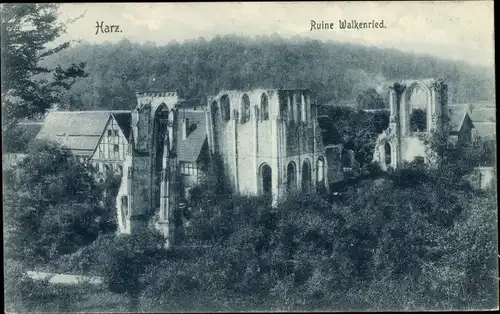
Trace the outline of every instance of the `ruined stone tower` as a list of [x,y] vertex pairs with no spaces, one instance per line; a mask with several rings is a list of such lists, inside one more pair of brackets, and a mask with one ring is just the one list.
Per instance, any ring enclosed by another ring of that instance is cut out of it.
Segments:
[[137,106],[132,112],[130,148],[125,161],[122,181],[117,198],[117,213],[120,233],[132,233],[141,228],[154,227],[160,231],[167,239],[167,246],[173,245],[173,211],[176,207],[178,192],[176,169],[176,135],[177,111],[175,107],[179,100],[176,92],[149,92],[145,93],[137,93]]
[[[390,87],[389,93],[390,115],[389,127],[378,137],[375,148],[373,160],[379,163],[384,171],[389,167],[394,169],[398,167],[404,162],[410,162],[420,158],[424,161],[427,161],[426,148],[420,136],[442,127],[445,119],[448,113],[447,107],[448,99],[448,89],[443,80],[437,79],[425,79],[423,80],[408,80],[397,83]],[[420,110],[420,117],[418,117],[417,110]]]

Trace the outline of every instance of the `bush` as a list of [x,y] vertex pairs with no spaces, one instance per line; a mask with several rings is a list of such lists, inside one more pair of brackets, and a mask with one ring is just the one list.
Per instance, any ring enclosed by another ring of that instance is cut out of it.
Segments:
[[148,265],[154,264],[161,258],[165,256],[165,247],[164,249],[165,239],[156,231],[146,230],[129,235],[122,235],[115,238],[113,245],[110,250],[106,255],[107,259],[106,263],[104,264],[103,275],[105,283],[110,291],[113,292],[128,295],[130,302],[130,311],[137,311],[140,293],[144,288],[144,284],[139,280]]

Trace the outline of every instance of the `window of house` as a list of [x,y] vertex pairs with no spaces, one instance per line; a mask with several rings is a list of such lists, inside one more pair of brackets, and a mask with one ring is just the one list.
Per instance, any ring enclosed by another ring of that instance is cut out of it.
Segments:
[[198,174],[198,170],[195,164],[188,162],[181,162],[179,165],[179,171],[181,174],[188,175],[196,175]]
[[119,133],[118,134],[118,130],[114,130],[113,133],[114,131],[114,136],[117,137],[118,137]]
[[108,130],[107,134],[108,132],[108,136],[112,136],[112,130]]
[[119,152],[119,145],[115,144],[113,146],[113,151],[115,152]]

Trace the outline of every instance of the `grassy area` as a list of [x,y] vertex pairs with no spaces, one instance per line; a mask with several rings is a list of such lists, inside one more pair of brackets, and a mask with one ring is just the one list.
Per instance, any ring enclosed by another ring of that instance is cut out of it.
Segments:
[[123,296],[107,291],[104,286],[79,285],[46,284],[42,290],[31,294],[29,298],[21,301],[19,300],[13,304],[10,302],[6,301],[6,311],[9,312],[120,312],[127,311],[128,300]]

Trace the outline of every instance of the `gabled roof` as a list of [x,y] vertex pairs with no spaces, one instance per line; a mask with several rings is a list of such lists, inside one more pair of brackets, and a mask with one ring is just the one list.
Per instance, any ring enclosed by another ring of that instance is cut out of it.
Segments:
[[473,122],[470,117],[469,112],[468,110],[463,108],[458,108],[460,109],[450,110],[450,124],[454,132],[459,132],[462,127],[465,123],[468,123],[471,129],[475,127],[474,126]]
[[477,122],[496,122],[496,107],[489,104],[479,103],[463,103],[461,104],[451,104],[447,106],[452,110],[457,110],[458,108],[462,108],[468,110],[470,117],[474,123]]
[[[197,162],[200,156],[200,154],[204,145],[207,140],[206,127],[206,119],[204,110],[181,110],[179,112],[179,123],[177,123],[177,157],[180,162]],[[189,119],[188,132],[185,140],[183,138],[183,117]]]
[[42,128],[36,137],[37,139],[53,141],[58,143],[72,151],[72,153],[83,155],[91,155],[98,143],[100,137],[107,123],[111,113],[120,113],[129,111],[54,111],[48,113]]
[[131,112],[113,112],[112,115],[123,133],[128,142],[128,140],[129,140],[131,128]]
[[479,108],[475,107],[470,113],[471,118],[473,121],[482,122],[496,122],[496,108],[489,108],[487,107],[483,108]]

